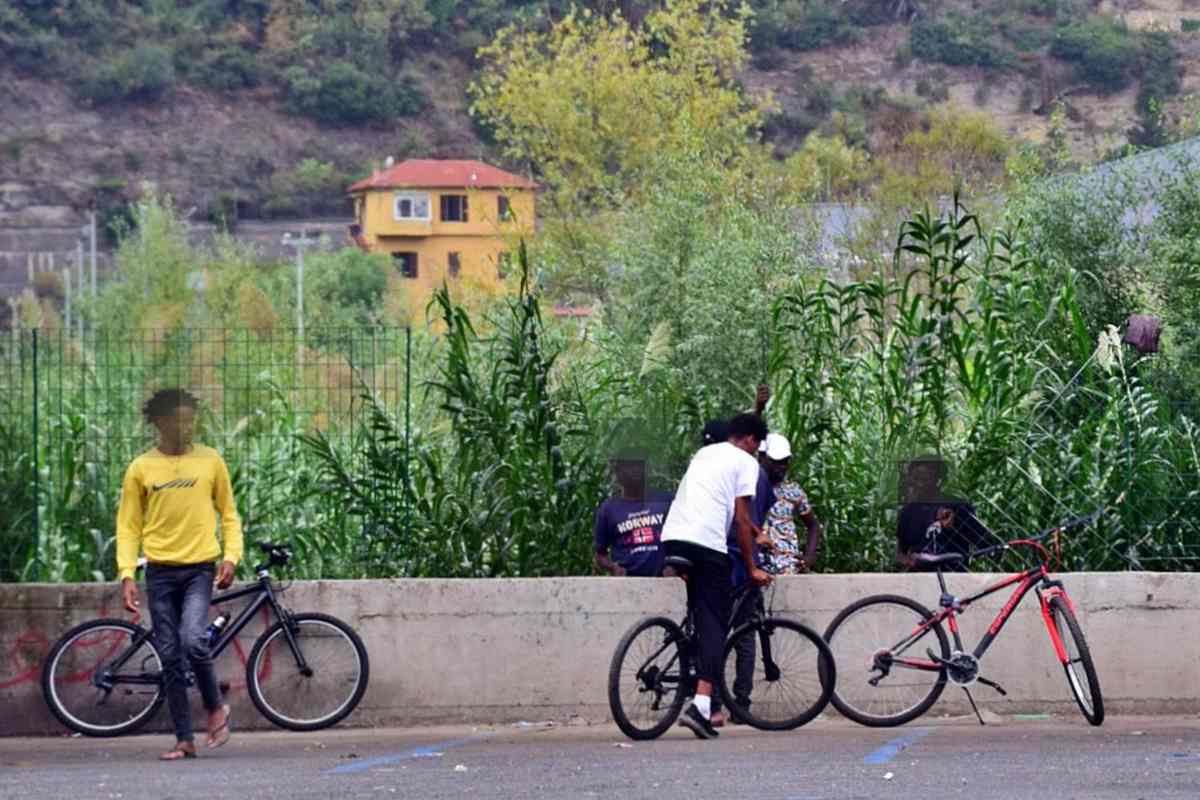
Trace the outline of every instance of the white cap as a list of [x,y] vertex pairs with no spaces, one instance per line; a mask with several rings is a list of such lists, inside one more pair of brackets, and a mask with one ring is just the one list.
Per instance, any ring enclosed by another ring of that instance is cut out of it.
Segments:
[[776,433],[769,433],[766,438],[760,445],[759,452],[764,454],[771,460],[777,461],[789,458],[793,454],[787,438],[780,434]]

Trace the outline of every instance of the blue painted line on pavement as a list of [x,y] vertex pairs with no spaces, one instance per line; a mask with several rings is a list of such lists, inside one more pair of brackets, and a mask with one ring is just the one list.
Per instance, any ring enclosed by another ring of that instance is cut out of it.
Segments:
[[432,744],[400,753],[358,760],[348,764],[344,764],[329,770],[327,774],[349,774],[416,758],[432,757],[445,750],[469,744],[486,738],[492,734],[482,734],[475,736]]
[[917,728],[889,742],[867,755],[864,759],[864,763],[868,765],[886,764],[898,754],[931,733],[933,729],[927,728]]

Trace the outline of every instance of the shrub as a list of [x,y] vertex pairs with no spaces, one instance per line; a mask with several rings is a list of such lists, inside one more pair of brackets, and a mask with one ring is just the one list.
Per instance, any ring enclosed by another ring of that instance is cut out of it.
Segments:
[[284,78],[287,88],[287,99],[293,112],[310,116],[320,121],[333,124],[354,124],[368,122],[385,122],[417,113],[427,105],[427,100],[419,89],[401,85],[387,78],[365,72],[349,62],[337,62],[316,77],[304,67],[294,66],[285,71]]
[[990,41],[992,30],[991,24],[983,17],[968,20],[952,13],[942,21],[936,21],[922,17],[912,27],[910,35],[910,45],[912,53],[923,60],[939,62],[953,66],[978,66],[988,68],[1007,67],[1012,59]]
[[777,140],[781,138],[792,137],[801,139],[820,126],[822,118],[805,111],[798,112],[780,112],[768,115],[764,121],[763,128],[764,137],[770,140]]
[[813,3],[809,7],[801,23],[779,32],[777,39],[780,45],[786,48],[800,51],[817,49],[828,46],[849,44],[857,40],[858,34],[851,22],[835,7],[822,3]]
[[64,63],[66,50],[63,40],[54,32],[40,31],[8,36],[0,30],[0,52],[5,60],[21,71],[41,77],[52,77],[60,74]]
[[752,57],[752,63],[755,69],[762,71],[771,71],[783,66],[786,62],[783,51],[776,47],[768,47],[763,49],[755,51]]
[[109,62],[104,63],[90,75],[82,79],[79,89],[84,98],[97,105],[103,105],[122,101],[152,102],[162,98],[174,88],[175,74],[172,51],[164,46],[143,44]]
[[1040,17],[1047,18],[1051,18],[1056,17],[1060,9],[1060,6],[1065,5],[1059,0],[1020,0],[1015,5],[1017,10]]
[[827,115],[834,110],[836,103],[832,86],[826,82],[812,85],[806,97],[805,108],[811,113],[822,117]]
[[254,54],[240,48],[224,48],[208,54],[194,70],[195,80],[202,85],[218,91],[227,91],[257,86],[262,80],[262,68]]
[[1045,46],[1049,38],[1044,28],[1037,25],[1030,25],[1018,18],[1011,16],[1003,17],[998,26],[1004,37],[1012,43],[1019,52],[1031,52],[1036,51]]
[[870,26],[890,24],[896,22],[896,16],[894,12],[895,4],[891,2],[879,2],[879,0],[842,0],[843,13],[857,25],[866,27]]
[[1178,53],[1168,33],[1161,31],[1151,31],[1143,34],[1139,64],[1141,75],[1141,83],[1137,100],[1138,110],[1144,114],[1149,111],[1153,100],[1161,100],[1179,93],[1181,86],[1181,70],[1178,63]]
[[209,222],[216,225],[218,229],[224,232],[230,232],[235,231],[239,221],[239,208],[236,195],[221,192],[211,203],[206,216]]
[[40,299],[52,299],[60,302],[65,296],[65,290],[62,278],[57,272],[38,272],[34,274],[33,286],[36,297]]
[[1120,91],[1130,83],[1132,71],[1138,57],[1138,50],[1135,40],[1124,24],[1104,19],[1094,19],[1086,22],[1060,26],[1056,31],[1050,51],[1053,56],[1074,64],[1077,78],[1103,91],[1111,92]]

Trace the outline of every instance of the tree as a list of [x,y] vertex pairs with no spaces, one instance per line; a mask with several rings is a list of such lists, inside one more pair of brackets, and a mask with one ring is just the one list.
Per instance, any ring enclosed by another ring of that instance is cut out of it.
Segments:
[[806,187],[811,196],[823,201],[841,198],[858,188],[869,178],[871,170],[869,153],[847,144],[840,135],[826,137],[813,132],[806,138],[802,147],[785,161],[785,172],[799,184]]
[[971,195],[980,195],[1004,181],[1006,163],[1011,147],[1010,141],[987,114],[961,111],[949,105],[931,111],[923,126],[907,134],[884,168],[880,194],[894,199],[902,206],[916,207],[932,197],[949,195],[957,184]]
[[660,177],[655,166],[663,153],[692,152],[733,167],[746,152],[761,121],[762,107],[747,99],[735,81],[747,61],[746,26],[750,11],[744,6],[733,8],[728,1],[672,0],[634,26],[617,11],[608,16],[575,10],[546,30],[507,27],[477,54],[483,65],[479,78],[469,87],[472,115],[490,128],[507,158],[530,165],[548,190],[541,208],[548,245],[574,257],[574,275],[567,281],[584,290],[596,289],[595,258],[608,212],[644,198]]

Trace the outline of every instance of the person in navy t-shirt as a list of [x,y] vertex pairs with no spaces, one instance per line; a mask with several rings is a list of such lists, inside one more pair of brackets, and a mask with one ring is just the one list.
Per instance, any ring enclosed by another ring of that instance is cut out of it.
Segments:
[[594,531],[595,562],[598,569],[616,576],[659,577],[662,571],[661,532],[672,499],[670,495],[645,491],[646,465],[644,459],[630,457],[613,459],[612,464],[615,480],[621,488],[621,494],[604,501],[596,512]]

